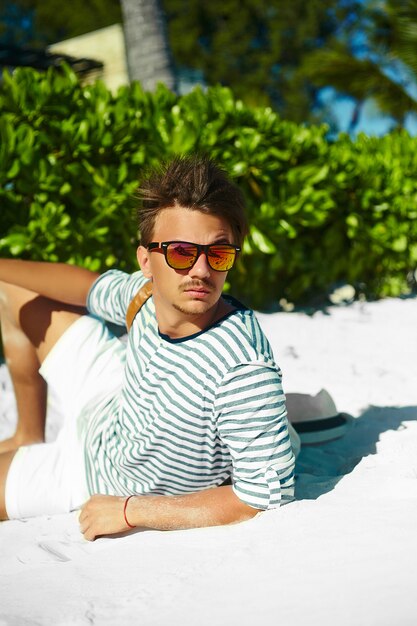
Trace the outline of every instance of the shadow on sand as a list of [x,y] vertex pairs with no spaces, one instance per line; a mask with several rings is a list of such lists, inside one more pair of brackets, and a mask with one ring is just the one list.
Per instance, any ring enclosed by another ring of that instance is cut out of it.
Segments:
[[417,421],[417,406],[399,407],[381,407],[371,406],[353,421],[351,428],[344,436],[336,440],[320,444],[303,446],[296,463],[296,500],[315,499],[328,492],[366,456],[376,454],[377,450],[376,445],[380,438],[381,433],[388,431],[396,431],[407,428],[406,421]]

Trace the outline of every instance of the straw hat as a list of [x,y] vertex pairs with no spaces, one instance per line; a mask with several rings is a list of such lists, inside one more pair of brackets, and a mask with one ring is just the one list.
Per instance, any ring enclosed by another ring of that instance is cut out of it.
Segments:
[[286,394],[286,401],[289,421],[292,425],[299,436],[302,444],[308,444],[324,442],[340,437],[345,434],[352,422],[353,418],[348,414],[338,412],[335,403],[333,399],[327,390],[322,389],[315,395],[296,393],[290,393]]

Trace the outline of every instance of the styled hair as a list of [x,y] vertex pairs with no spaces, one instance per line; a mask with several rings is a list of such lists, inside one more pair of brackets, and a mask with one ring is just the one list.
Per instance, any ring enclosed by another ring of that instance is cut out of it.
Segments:
[[139,202],[138,213],[138,223],[141,245],[146,246],[152,241],[156,217],[162,209],[180,207],[222,217],[230,225],[233,235],[235,245],[241,246],[244,238],[248,231],[248,226],[245,214],[245,204],[242,192],[228,177],[225,171],[209,157],[198,155],[176,157],[170,161],[162,164],[149,173],[138,189]]

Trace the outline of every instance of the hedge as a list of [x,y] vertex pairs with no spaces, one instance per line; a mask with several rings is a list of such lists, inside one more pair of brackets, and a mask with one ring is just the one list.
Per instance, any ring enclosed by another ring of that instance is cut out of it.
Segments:
[[282,120],[269,108],[247,108],[226,88],[197,89],[180,98],[161,86],[153,93],[145,93],[138,82],[122,88],[113,96],[101,82],[82,87],[68,67],[43,73],[21,68],[11,75],[5,72],[0,90],[0,256],[5,256],[74,263],[99,271],[115,266],[130,271],[136,269],[137,236],[134,215],[134,194],[143,169],[173,155],[197,151],[209,153],[226,168],[245,193],[251,230],[238,266],[229,274],[231,291],[248,304],[262,310],[273,310],[282,299],[299,304],[322,298],[340,282],[352,284],[358,293],[373,298],[407,293],[412,289],[417,261],[417,141],[402,130],[377,139],[361,135],[355,141],[344,135],[332,142],[326,140],[326,126],[307,127]]

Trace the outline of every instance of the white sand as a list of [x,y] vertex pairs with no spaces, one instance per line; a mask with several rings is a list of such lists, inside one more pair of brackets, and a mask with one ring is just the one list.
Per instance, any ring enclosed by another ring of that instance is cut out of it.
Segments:
[[[85,543],[78,530],[75,514],[0,524],[0,626],[47,625],[207,625],[355,625],[415,625],[417,618],[417,393],[416,369],[417,341],[417,299],[391,300],[333,308],[313,316],[285,313],[259,316],[283,371],[286,392],[316,393],[324,386],[335,399],[338,409],[358,417],[348,434],[334,442],[303,448],[298,463],[297,501],[278,510],[265,513],[246,523],[227,527],[165,533],[156,531],[138,532],[121,538],[101,539],[92,544]],[[6,436],[14,428],[15,410],[5,367],[0,368],[0,436]],[[53,438],[59,423],[54,407],[50,408],[48,436]]]

